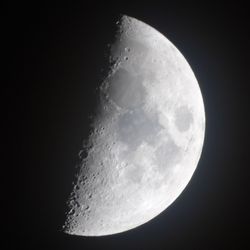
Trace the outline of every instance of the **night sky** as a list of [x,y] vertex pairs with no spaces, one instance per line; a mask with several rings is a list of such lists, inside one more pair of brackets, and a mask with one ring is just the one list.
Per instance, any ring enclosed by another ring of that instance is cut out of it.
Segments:
[[[2,206],[4,210],[2,224],[6,249],[142,249],[183,249],[187,250],[248,249],[250,238],[249,194],[250,190],[249,140],[249,71],[249,13],[247,7],[236,2],[223,5],[180,6],[165,2],[161,4],[118,3],[113,5],[101,3],[88,5],[83,1],[79,4],[46,4],[41,1],[26,2],[17,4],[11,2],[2,7],[2,29],[4,74],[8,77],[3,81],[2,108],[8,114],[2,118],[5,151],[2,166]],[[105,65],[104,53],[115,29],[114,23],[120,14],[127,14],[147,23],[165,35],[183,54],[193,69],[201,88],[206,112],[206,133],[202,155],[198,166],[189,184],[182,194],[168,209],[151,221],[131,231],[110,236],[98,237],[81,237],[66,235],[60,231],[65,218],[66,201],[72,189],[78,155],[83,139],[87,139],[90,129],[90,120],[97,103],[97,87],[101,83],[100,71]]]

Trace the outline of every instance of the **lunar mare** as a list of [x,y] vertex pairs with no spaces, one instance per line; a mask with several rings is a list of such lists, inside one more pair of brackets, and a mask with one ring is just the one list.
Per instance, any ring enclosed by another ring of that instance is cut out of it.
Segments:
[[98,236],[118,233],[132,229],[146,223],[167,208],[182,192],[190,180],[197,166],[200,157],[203,144],[205,129],[205,115],[202,97],[198,83],[189,65],[183,56],[169,40],[156,30],[148,25],[132,17],[123,16],[118,24],[118,30],[115,43],[111,46],[110,57],[111,68],[100,87],[100,98],[99,111],[93,123],[93,132],[89,135],[88,143],[83,149],[87,155],[82,161],[76,177],[74,188],[68,202],[69,209],[64,227],[64,231],[69,234],[91,236]]

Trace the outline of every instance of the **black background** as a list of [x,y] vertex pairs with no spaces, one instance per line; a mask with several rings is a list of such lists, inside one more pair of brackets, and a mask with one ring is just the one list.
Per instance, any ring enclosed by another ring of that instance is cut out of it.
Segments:
[[[237,3],[218,5],[179,5],[171,3],[130,3],[126,2],[86,4],[82,0],[81,4],[47,4],[38,1],[18,3],[10,2],[3,8],[2,35],[2,54],[7,57],[3,60],[6,67],[7,80],[3,81],[2,106],[8,117],[2,122],[7,126],[2,131],[7,140],[3,144],[6,151],[2,167],[2,200],[4,209],[2,227],[6,234],[5,238],[6,249],[116,249],[247,249],[249,232],[249,161],[247,155],[249,148],[248,132],[249,128],[249,44],[249,15],[247,6]],[[114,23],[119,14],[126,14],[132,16],[149,24],[168,37],[184,55],[190,64],[199,82],[204,100],[206,112],[206,135],[202,156],[197,169],[190,183],[178,199],[164,212],[148,223],[131,231],[115,235],[102,237],[78,237],[65,234],[59,231],[64,221],[65,202],[71,190],[77,156],[83,140],[89,134],[89,121],[96,103],[96,88],[100,82],[100,70],[104,63],[104,51],[114,32]]]

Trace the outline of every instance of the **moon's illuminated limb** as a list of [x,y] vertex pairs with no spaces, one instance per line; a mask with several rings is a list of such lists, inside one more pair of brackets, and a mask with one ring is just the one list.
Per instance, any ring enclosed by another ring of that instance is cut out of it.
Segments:
[[70,210],[65,225],[65,232],[71,234],[93,236],[113,234],[129,230],[145,223],[155,217],[170,205],[180,194],[188,183],[194,172],[199,160],[203,144],[205,128],[205,116],[202,96],[196,79],[190,67],[185,59],[172,43],[156,30],[142,22],[124,15],[120,20],[117,38],[111,49],[111,61],[115,62],[108,75],[100,87],[100,113],[96,118],[93,132],[89,137],[88,155],[82,162],[69,203]]

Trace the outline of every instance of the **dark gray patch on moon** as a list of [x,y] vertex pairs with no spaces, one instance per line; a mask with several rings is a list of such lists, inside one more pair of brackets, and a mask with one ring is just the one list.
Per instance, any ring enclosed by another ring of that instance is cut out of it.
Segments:
[[175,112],[175,124],[179,131],[182,132],[186,131],[188,130],[190,126],[193,121],[193,116],[188,107],[184,106],[180,106]]
[[180,148],[175,144],[173,140],[169,139],[167,142],[162,145],[158,147],[155,153],[156,159],[156,163],[158,167],[159,172],[161,172],[162,173],[172,169],[172,165],[177,163],[181,158],[181,148]]
[[131,74],[126,70],[122,68],[120,68],[110,77],[110,81],[108,91],[107,91],[109,96],[119,107],[123,108],[132,109],[137,107],[143,103],[145,95],[145,90],[143,85],[142,84],[143,78],[139,75],[135,76]]
[[143,110],[139,109],[138,109],[131,112],[127,113],[122,116],[121,117],[118,122],[119,139],[130,147],[129,151],[131,151],[131,149],[135,149],[144,141],[149,142],[156,136],[158,132],[161,128],[157,120],[154,121],[148,118],[145,114]]

